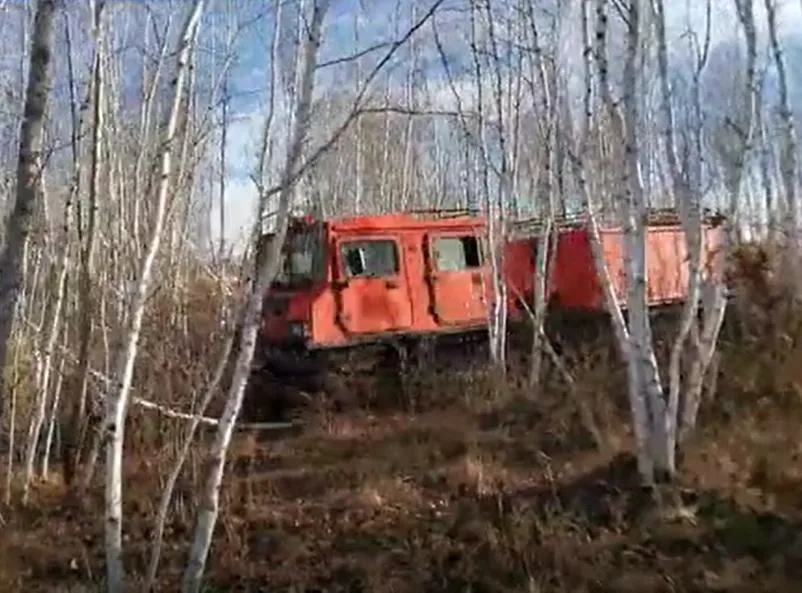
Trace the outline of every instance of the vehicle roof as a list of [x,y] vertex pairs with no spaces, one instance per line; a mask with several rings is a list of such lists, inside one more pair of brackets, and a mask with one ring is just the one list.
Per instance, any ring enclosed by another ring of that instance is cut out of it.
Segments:
[[361,231],[412,230],[421,230],[440,229],[445,230],[472,227],[483,227],[487,224],[483,216],[459,215],[444,217],[435,215],[424,216],[407,213],[390,213],[392,214],[366,215],[328,219],[326,223],[334,232]]
[[[359,233],[379,231],[400,231],[453,230],[471,228],[484,228],[486,224],[486,217],[474,211],[459,209],[445,210],[410,211],[379,214],[356,215],[326,218],[322,222],[334,232],[350,232]],[[650,217],[648,228],[668,230],[681,230],[682,226],[679,219],[666,215],[666,209],[657,209]],[[511,236],[527,236],[538,235],[542,230],[542,220],[532,219],[512,222]],[[581,231],[587,229],[582,217],[567,217],[556,221],[558,228],[565,232],[570,230]],[[619,224],[601,225],[600,233],[619,233],[623,231]],[[310,216],[294,217],[294,221],[302,225],[314,222],[314,218]],[[707,226],[711,223],[706,219],[703,226]]]

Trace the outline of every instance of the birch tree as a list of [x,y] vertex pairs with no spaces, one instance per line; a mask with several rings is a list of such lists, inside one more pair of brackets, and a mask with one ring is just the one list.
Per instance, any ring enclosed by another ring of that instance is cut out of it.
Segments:
[[[641,171],[641,145],[638,135],[642,117],[640,95],[644,78],[641,66],[644,62],[643,48],[647,46],[648,15],[641,0],[629,0],[623,17],[627,35],[620,104],[613,98],[607,60],[608,0],[596,0],[596,47],[594,53],[604,114],[623,160],[621,176],[616,185],[624,238],[627,321],[623,317],[599,248],[591,202],[584,188],[594,256],[621,354],[627,369],[629,397],[633,420],[639,470],[643,483],[650,484],[676,474],[676,446],[693,430],[703,383],[713,356],[726,305],[726,296],[722,278],[702,268],[702,248],[705,238],[702,228],[702,132],[699,81],[706,62],[709,45],[710,7],[708,3],[706,40],[697,53],[692,88],[692,124],[686,138],[686,151],[689,155],[682,167],[677,156],[676,133],[665,30],[665,13],[662,0],[652,0],[652,19],[656,34],[663,144],[666,155],[672,192],[679,207],[689,255],[687,296],[668,365],[668,380],[665,390],[655,353],[648,311],[646,253],[646,236],[648,221],[648,198]],[[592,82],[586,74],[585,120],[590,121]],[[752,94],[754,78],[747,75],[747,105]],[[683,356],[690,341],[689,368],[682,369]],[[751,22],[745,6],[740,2],[739,9],[743,22]],[[729,187],[736,192],[740,186],[740,178],[730,177]],[[701,326],[697,323],[700,297],[703,305]],[[754,62],[747,59],[747,71],[754,74]],[[591,53],[586,33],[586,61]],[[739,153],[738,162],[743,163],[744,153]]]
[[787,217],[786,226],[793,249],[793,257],[797,255],[799,243],[799,219],[800,215],[797,194],[797,187],[799,171],[798,162],[798,152],[795,126],[789,98],[789,94],[785,61],[778,36],[777,25],[777,9],[776,0],[764,0],[767,18],[770,46],[778,83],[778,115],[780,119],[781,127],[780,171],[786,199]]
[[[544,54],[544,50],[532,3],[528,3],[527,18],[533,55],[530,59],[532,73],[529,77],[530,94],[533,102],[539,100],[542,122],[540,136],[545,152],[542,161],[542,192],[546,200],[544,221],[539,239],[534,272],[533,332],[532,359],[530,371],[530,387],[536,392],[540,386],[542,353],[546,337],[543,329],[546,313],[548,297],[547,293],[550,270],[550,258],[556,251],[557,234],[554,235],[555,244],[551,243],[556,210],[554,174],[556,165],[557,141],[557,103],[555,95],[556,85],[554,69],[550,72],[547,58]],[[552,26],[556,28],[556,19]]]
[[159,179],[155,197],[155,217],[146,252],[142,261],[136,286],[130,301],[128,325],[115,365],[115,388],[106,395],[105,431],[106,462],[105,529],[107,576],[107,590],[111,593],[123,591],[124,571],[122,560],[122,471],[124,432],[134,367],[136,360],[144,312],[152,278],[154,262],[160,247],[171,182],[173,178],[173,155],[185,84],[188,74],[187,70],[204,6],[204,0],[195,0],[182,32],[180,40],[173,91],[172,105],[166,125],[160,158]]
[[646,414],[634,422],[643,422],[647,425],[636,430],[647,434],[644,445],[651,450],[639,455],[639,468],[645,483],[653,483],[656,471],[673,474],[673,443],[669,444],[664,425],[665,408],[659,371],[652,341],[652,332],[648,313],[646,255],[646,228],[648,217],[648,202],[642,179],[638,131],[640,116],[638,94],[640,90],[639,69],[644,41],[641,2],[637,0],[630,0],[627,12],[627,42],[622,84],[623,93],[621,113],[613,102],[610,90],[603,90],[605,103],[616,137],[620,138],[625,156],[620,188],[624,242],[624,263],[627,274],[627,302],[629,341],[629,355],[627,361],[630,383],[630,397],[643,399]]
[[652,484],[658,479],[672,476],[675,471],[675,445],[652,339],[652,332],[648,313],[646,255],[646,237],[648,217],[648,200],[642,179],[639,137],[642,52],[645,40],[645,27],[641,0],[629,0],[624,15],[626,26],[626,46],[620,103],[614,99],[610,81],[608,56],[608,5],[606,0],[596,0],[595,48],[591,47],[587,26],[587,5],[583,6],[585,49],[585,124],[581,133],[587,135],[592,109],[592,85],[590,57],[594,55],[599,81],[599,90],[605,121],[609,126],[623,162],[616,186],[623,233],[627,320],[623,316],[605,261],[595,216],[584,175],[584,161],[574,162],[588,215],[588,226],[593,254],[620,354],[627,369],[628,391],[635,438],[639,472],[644,484]]
[[[703,133],[702,110],[699,87],[701,75],[707,63],[710,45],[711,3],[707,1],[705,38],[701,46],[695,48],[695,61],[691,87],[692,103],[691,129],[686,140],[690,145],[686,150],[690,156],[682,167],[677,156],[676,127],[669,76],[668,57],[663,0],[654,0],[654,18],[657,41],[657,54],[660,82],[664,148],[675,201],[678,205],[685,236],[689,268],[687,294],[681,317],[679,330],[671,351],[669,366],[669,386],[668,405],[665,416],[665,429],[670,455],[677,439],[684,440],[693,430],[704,379],[716,349],[718,335],[725,312],[726,296],[722,280],[710,274],[703,274],[702,264],[705,239],[702,227],[702,137]],[[691,348],[689,355],[689,368],[682,372],[682,357],[689,340]],[[698,325],[700,296],[702,298],[703,312],[701,329]],[[683,406],[680,411],[681,394]]]
[[[27,241],[33,225],[37,203],[41,200],[41,177],[45,119],[50,89],[50,66],[53,41],[53,29],[56,10],[56,0],[38,0],[35,9],[33,29],[31,36],[30,62],[23,117],[20,133],[15,205],[7,224],[5,244],[0,259],[0,365],[3,370],[7,364],[10,340],[23,280],[24,255]],[[0,371],[0,419],[2,419],[5,404],[6,386],[3,379],[4,373]]]
[[188,561],[182,583],[183,593],[199,593],[219,508],[219,492],[222,481],[226,457],[236,419],[239,414],[259,331],[262,301],[267,288],[278,272],[280,251],[286,232],[294,184],[292,180],[300,161],[308,130],[322,26],[329,6],[329,0],[313,0],[308,29],[304,29],[304,37],[298,61],[298,77],[297,96],[294,101],[293,127],[281,178],[282,189],[279,195],[277,218],[279,227],[275,239],[266,251],[264,242],[258,241],[265,204],[264,198],[260,199],[252,242],[255,247],[254,271],[244,315],[242,336],[226,404],[211,452]]
[[[73,103],[72,122],[73,181],[64,203],[62,236],[57,244],[61,253],[56,268],[56,284],[49,324],[46,331],[42,368],[33,412],[30,419],[29,425],[22,499],[23,504],[27,504],[30,484],[33,475],[37,452],[46,416],[51,373],[56,355],[56,346],[62,332],[63,312],[67,295],[67,277],[70,266],[70,256],[71,252],[70,237],[74,202],[80,190],[80,139],[82,135],[82,122],[75,109],[74,82],[72,69],[71,46],[68,30],[68,21],[65,14],[67,40],[69,85]],[[46,439],[43,468],[47,467],[51,437]],[[52,404],[53,416],[58,408],[57,392],[54,388]]]
[[[399,49],[431,18],[444,0],[436,0],[389,49],[364,78],[362,85],[344,119],[331,136],[304,159],[304,151],[309,129],[322,27],[330,5],[329,0],[310,0],[309,14],[299,14],[302,24],[299,28],[302,40],[297,58],[290,137],[277,185],[267,190],[260,175],[256,180],[260,197],[251,238],[252,262],[253,268],[244,309],[242,326],[234,369],[225,405],[206,466],[203,489],[188,560],[182,580],[182,593],[196,593],[200,590],[219,510],[219,500],[227,453],[236,421],[241,409],[246,384],[249,377],[259,329],[264,296],[279,270],[280,257],[287,231],[292,200],[296,185],[303,175],[336,144],[360,114],[364,98],[371,83]],[[261,224],[268,198],[278,194],[275,235],[268,242],[262,239]],[[258,168],[262,173],[270,131],[266,126],[262,139]],[[273,122],[272,111],[266,121]]]
[[98,198],[100,180],[105,106],[103,15],[106,1],[98,0],[89,6],[92,10],[92,25],[95,45],[93,57],[91,78],[92,132],[89,188],[86,207],[79,209],[78,225],[79,229],[79,278],[78,283],[79,331],[78,360],[76,374],[80,381],[80,391],[72,396],[65,436],[62,458],[65,465],[65,481],[70,484],[81,455],[83,441],[88,429],[86,419],[87,397],[89,377],[89,351],[93,325],[92,279],[97,239],[97,223]]
[[[586,169],[593,112],[593,61],[598,74],[600,99],[606,108],[605,114],[610,121],[615,141],[624,144],[623,121],[617,105],[613,99],[609,79],[609,67],[607,57],[608,7],[607,0],[595,0],[595,44],[590,41],[589,0],[583,3],[584,75],[583,125],[579,135],[581,144],[578,156],[572,155],[574,172],[577,179],[586,213],[589,236],[595,267],[599,276],[604,298],[621,356],[627,369],[628,394],[635,438],[639,472],[643,481],[649,484],[654,483],[654,463],[652,454],[650,429],[652,425],[642,378],[635,355],[630,331],[625,320],[606,262],[602,246],[594,204],[591,197],[586,176]],[[633,82],[634,67],[637,62],[640,32],[639,7],[631,1],[627,10],[634,12],[635,20],[628,14],[630,28],[635,25],[628,39],[627,73],[626,82]],[[639,270],[633,267],[631,256],[634,219],[636,203],[626,203],[629,209],[626,228],[625,250],[627,254],[626,267],[629,275]],[[631,189],[629,183],[639,183],[637,172],[634,180],[630,179],[632,162],[626,161],[621,192],[629,199]],[[627,300],[634,303],[637,299],[637,293],[629,292]],[[637,89],[630,89],[630,107]],[[644,361],[647,367],[652,364],[648,357]]]
[[[729,146],[723,156],[725,160],[725,181],[729,194],[729,218],[725,226],[724,240],[722,257],[726,257],[730,250],[734,233],[731,227],[739,222],[735,216],[741,196],[747,161],[753,147],[757,119],[756,113],[760,103],[756,67],[757,55],[756,36],[752,0],[734,0],[738,17],[745,38],[746,52],[742,106],[742,116],[738,122],[730,118],[724,123],[732,130],[735,137],[733,145]],[[684,441],[695,427],[701,398],[701,393],[707,367],[711,363],[726,307],[726,287],[719,281],[708,288],[705,295],[705,308],[701,333],[692,326],[691,338],[701,363],[691,368],[685,400],[681,413],[680,442]]]
[[718,155],[723,172],[724,184],[728,195],[727,216],[730,221],[728,240],[739,240],[741,223],[739,219],[743,197],[743,188],[747,170],[747,160],[753,148],[755,132],[755,115],[759,102],[757,34],[752,0],[733,0],[745,46],[744,85],[743,93],[738,94],[734,113],[725,115],[719,127],[720,132],[717,147]]

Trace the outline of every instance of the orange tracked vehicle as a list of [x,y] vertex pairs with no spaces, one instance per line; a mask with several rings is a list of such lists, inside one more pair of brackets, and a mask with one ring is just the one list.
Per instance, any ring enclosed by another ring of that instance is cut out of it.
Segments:
[[[442,361],[449,367],[473,359],[466,351],[486,348],[489,310],[493,298],[485,219],[474,212],[464,211],[412,212],[322,220],[305,217],[292,219],[283,251],[281,271],[265,297],[258,362],[281,382],[309,390],[322,389],[330,373],[374,373],[386,363],[397,369],[410,356],[427,362]],[[581,221],[558,221],[555,227],[558,238],[546,286],[551,309],[603,313],[604,307],[600,283],[593,264],[588,231]],[[652,217],[647,230],[648,297],[650,306],[657,307],[681,303],[687,292],[688,264],[683,231],[677,219]],[[502,246],[503,272],[511,323],[526,320],[521,300],[532,302],[536,256],[544,241],[539,226],[533,222],[516,223]],[[607,266],[620,297],[624,296],[625,277],[621,229],[609,228],[600,232]],[[709,220],[704,225],[704,269],[708,274],[716,267],[720,230]]]
[[485,221],[469,212],[435,216],[416,212],[320,221],[307,218],[293,219],[289,228],[280,272],[264,301],[261,349],[266,369],[279,378],[311,387],[319,384],[329,370],[371,371],[382,362],[395,362],[423,343],[444,347],[481,341],[486,332],[488,304],[491,298],[489,269],[484,247]]

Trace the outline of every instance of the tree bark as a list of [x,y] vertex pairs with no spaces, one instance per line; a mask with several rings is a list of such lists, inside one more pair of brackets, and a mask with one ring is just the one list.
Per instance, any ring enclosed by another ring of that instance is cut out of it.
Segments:
[[50,67],[53,38],[53,25],[56,9],[56,0],[39,0],[36,5],[30,52],[30,68],[20,135],[15,205],[7,226],[6,241],[0,261],[0,422],[5,406],[6,386],[3,379],[9,351],[9,346],[17,305],[22,288],[23,261],[26,244],[34,222],[36,207],[41,195],[41,175],[45,120],[50,88]]
[[[182,584],[182,593],[197,593],[201,590],[202,580],[219,510],[219,494],[222,482],[226,458],[236,420],[239,414],[246,384],[249,377],[260,324],[263,296],[279,269],[280,254],[286,234],[292,197],[296,180],[294,173],[300,161],[308,132],[322,26],[330,0],[322,0],[319,4],[315,0],[309,26],[305,33],[299,61],[299,80],[291,138],[281,176],[282,190],[279,195],[276,236],[264,250],[265,242],[259,241],[261,223],[256,223],[252,239],[255,253],[255,276],[251,282],[243,322],[238,354],[225,407],[207,464],[206,476],[192,542]],[[265,200],[261,199],[258,215],[261,220]]]
[[[786,225],[790,240],[795,253],[799,246],[799,209],[797,196],[798,160],[796,133],[789,97],[785,62],[778,36],[777,27],[776,0],[765,0],[765,5],[767,16],[769,37],[779,88],[778,107],[781,124],[782,142],[780,164],[781,175],[785,192],[787,209],[787,218]],[[797,252],[792,255],[797,257]]]
[[156,199],[154,225],[140,271],[138,281],[130,302],[128,326],[116,359],[115,370],[115,384],[107,395],[104,427],[106,451],[105,524],[105,534],[107,573],[107,590],[111,593],[121,593],[124,583],[124,569],[122,559],[122,476],[124,433],[130,393],[145,307],[151,283],[154,263],[160,247],[172,176],[172,157],[189,61],[204,6],[204,0],[196,0],[185,24],[180,40],[171,111],[167,123],[162,151]]

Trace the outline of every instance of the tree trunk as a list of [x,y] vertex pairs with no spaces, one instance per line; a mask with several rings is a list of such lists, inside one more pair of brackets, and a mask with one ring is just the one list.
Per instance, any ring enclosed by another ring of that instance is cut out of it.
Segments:
[[199,593],[219,509],[219,493],[222,482],[226,458],[236,420],[239,414],[246,384],[250,375],[253,356],[259,331],[264,293],[278,272],[281,251],[286,234],[296,177],[295,172],[299,163],[308,132],[322,26],[329,4],[328,0],[323,0],[319,3],[314,2],[309,27],[305,33],[299,61],[299,81],[292,133],[281,177],[282,189],[279,195],[276,236],[267,249],[260,239],[261,220],[265,199],[261,200],[252,240],[255,253],[255,276],[251,284],[245,311],[237,359],[224,411],[219,424],[212,450],[206,464],[205,481],[188,560],[182,583],[182,593]]
[[[36,5],[30,52],[30,68],[20,135],[16,195],[14,209],[8,221],[5,244],[0,261],[0,370],[5,369],[16,308],[22,287],[23,262],[26,243],[34,221],[36,205],[41,193],[42,156],[44,136],[45,118],[50,88],[50,67],[53,38],[53,25],[56,9],[56,0],[38,0]],[[0,421],[5,407],[6,386],[3,378],[5,373],[0,371]]]
[[799,237],[799,207],[797,198],[798,158],[796,134],[789,97],[785,61],[778,37],[777,27],[776,0],[764,0],[767,15],[769,38],[777,77],[779,94],[778,99],[779,114],[781,123],[782,140],[780,164],[781,174],[786,197],[787,211],[787,217],[786,226],[794,253],[793,257],[798,257]]
[[129,324],[116,358],[114,391],[107,394],[105,417],[106,475],[105,501],[106,505],[105,535],[107,572],[107,590],[111,593],[118,593],[123,590],[124,574],[122,559],[122,476],[124,433],[134,366],[137,355],[143,316],[150,288],[154,263],[160,247],[172,176],[172,157],[188,65],[204,6],[204,0],[196,0],[182,32],[175,77],[171,110],[166,128],[162,151],[156,200],[155,217],[149,243],[140,269],[139,278],[130,302]]
[[[80,225],[84,222],[78,217],[80,245],[80,267],[78,283],[78,361],[76,375],[81,383],[78,392],[70,395],[67,417],[63,424],[62,455],[65,483],[70,487],[79,464],[84,437],[88,429],[86,419],[86,404],[88,388],[89,349],[93,323],[92,315],[93,305],[91,298],[91,274],[95,243],[95,226],[100,166],[104,107],[102,29],[101,17],[105,2],[96,3],[92,14],[95,44],[89,93],[86,104],[92,104],[92,146],[87,227],[85,236]],[[76,154],[75,169],[76,199],[81,176],[78,145],[82,136],[82,125],[76,124],[80,129],[78,138],[74,141]],[[69,66],[72,71],[71,56]]]

